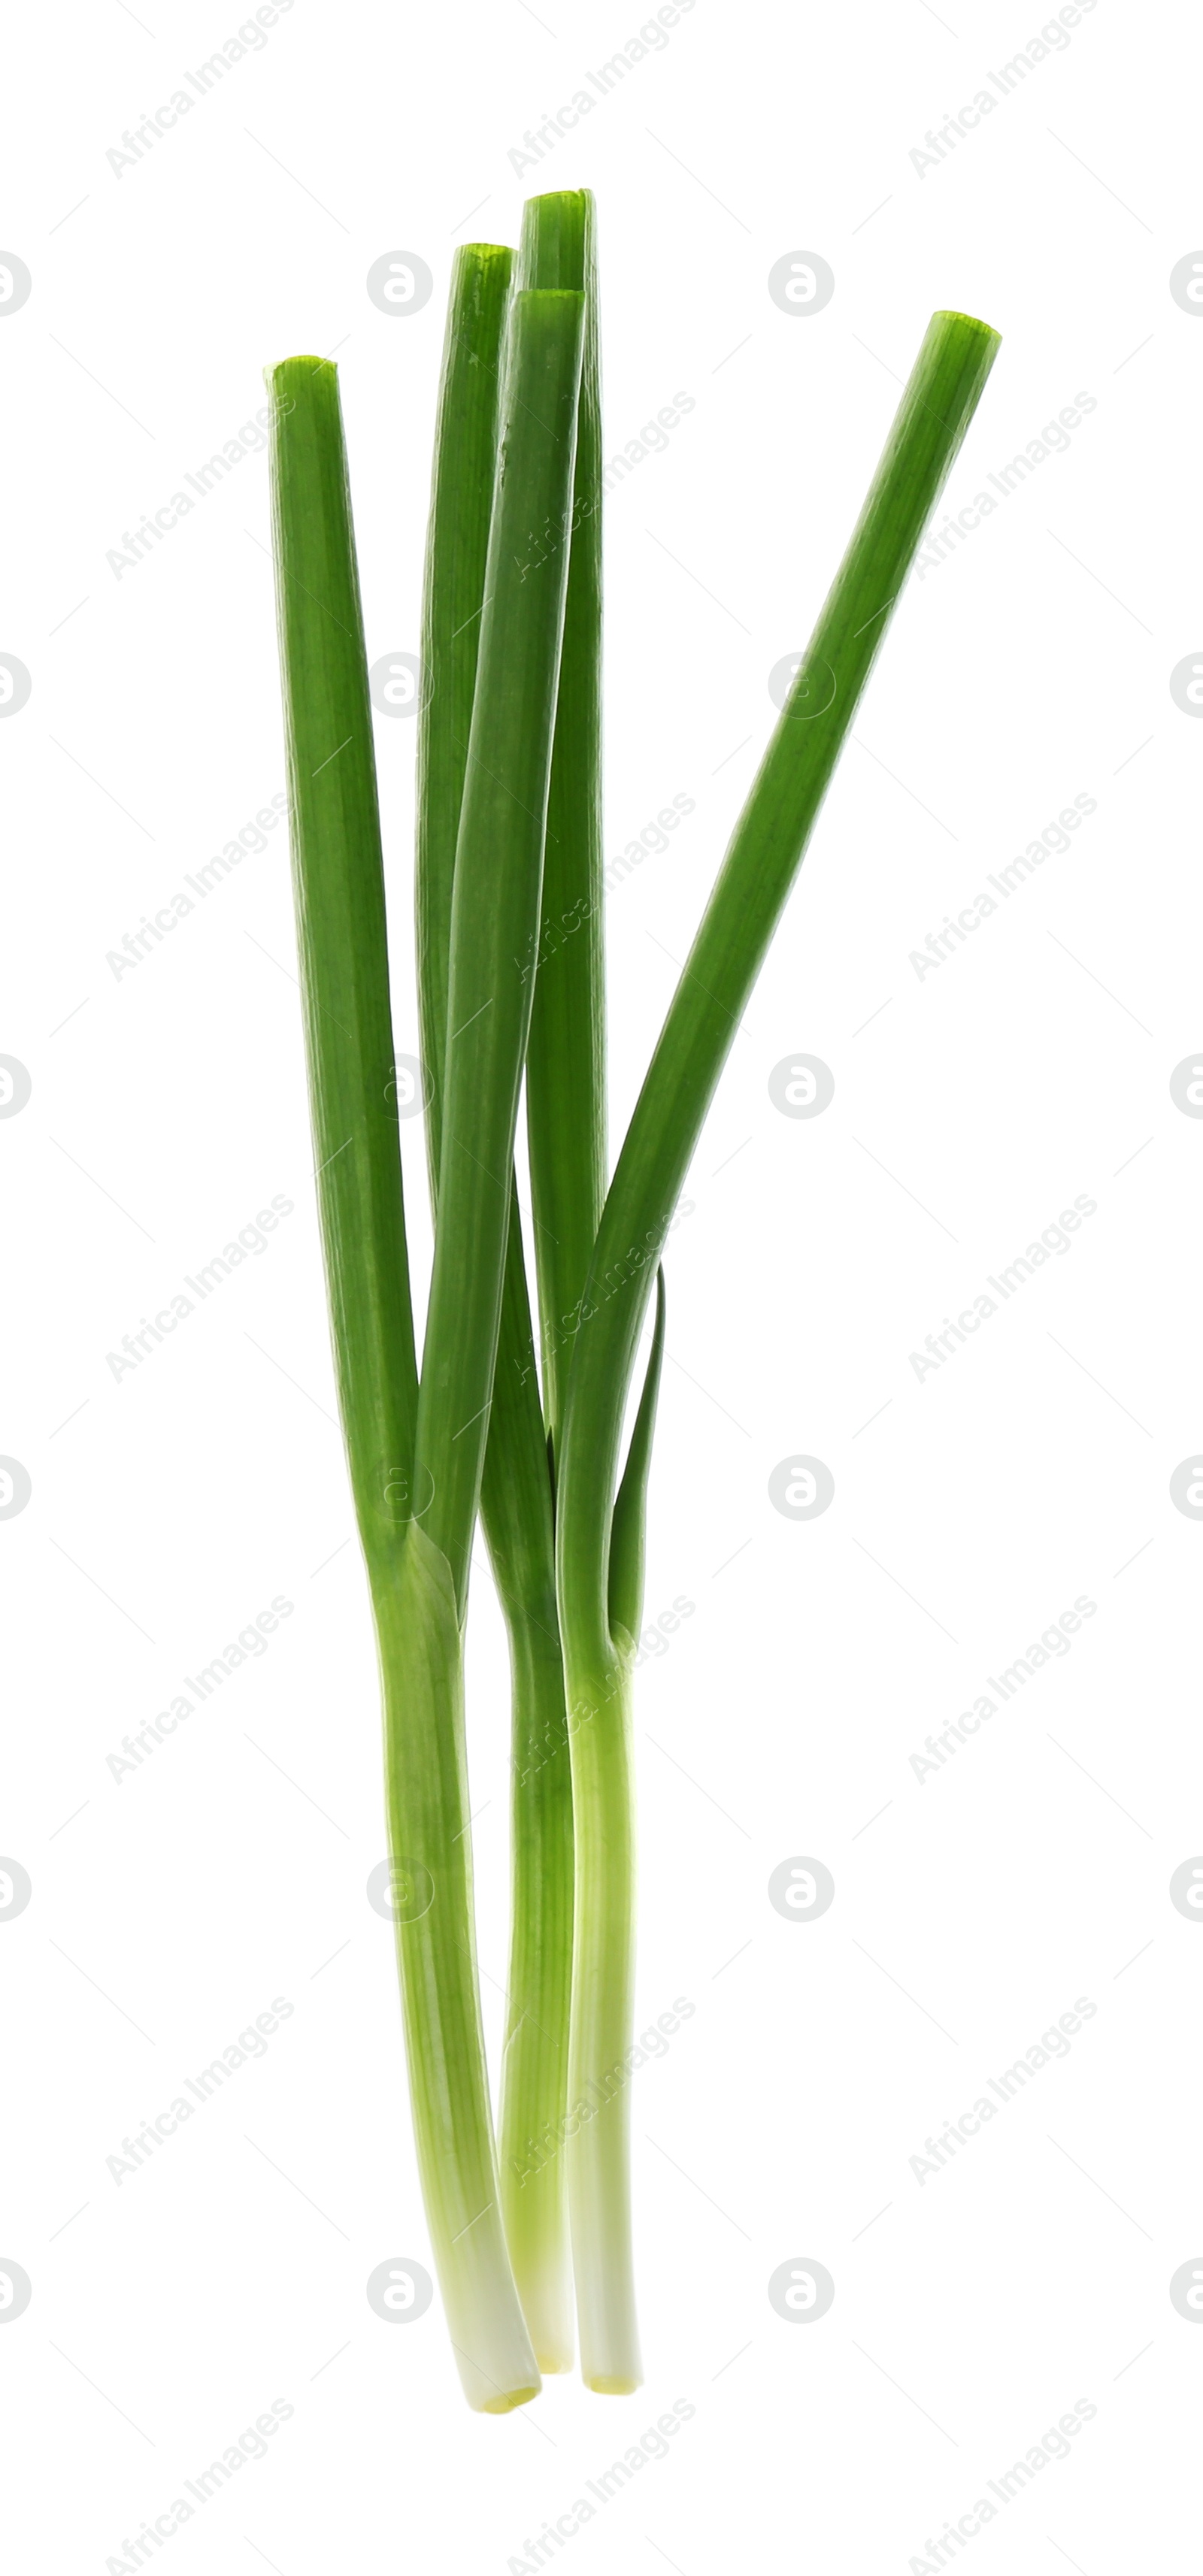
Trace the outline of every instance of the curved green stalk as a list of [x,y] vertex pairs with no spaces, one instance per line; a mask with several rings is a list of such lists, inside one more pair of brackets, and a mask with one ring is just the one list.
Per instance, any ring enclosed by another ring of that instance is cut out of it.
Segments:
[[[567,2370],[574,2355],[564,2159],[547,2157],[534,2142],[558,2133],[566,2104],[573,1889],[571,1785],[555,1584],[551,1480],[541,1407],[516,1190],[513,1179],[492,1407],[481,1489],[481,1516],[509,1636],[512,1690],[512,1906],[499,2148],[501,2203],[515,2279],[541,2370]],[[459,250],[453,266],[437,427],[423,613],[424,700],[418,734],[416,913],[422,1048],[428,1083],[427,1140],[432,1192],[437,1205],[454,869],[477,669],[494,480],[501,353],[513,254],[507,249],[474,243]]]
[[641,1623],[643,1602],[647,1492],[664,1350],[666,1319],[666,1292],[662,1267],[657,1273],[655,1321],[647,1370],[612,1516],[608,1581],[610,1629],[615,1636],[623,1631],[634,1649]]
[[[998,336],[970,316],[934,315],[896,416],[872,487],[739,821],[665,1022],[610,1187],[593,1256],[569,1382],[558,1493],[557,1564],[573,1765],[577,1874],[570,2096],[601,2082],[629,2045],[633,1947],[629,1657],[612,1633],[609,1602],[612,1510],[622,1419],[643,1315],[675,1203],[734,1034],[782,910],[899,593],[994,360]],[[627,2388],[639,2372],[631,2267],[625,2085],[572,2143],[570,2187],[582,2368],[592,2386]]]
[[475,1961],[462,1702],[462,1652],[454,1590],[446,1564],[412,1519],[412,1470],[418,1403],[396,1115],[384,896],[366,665],[336,369],[303,357],[271,369],[273,523],[299,953],[320,1210],[340,1407],[356,1513],[372,1589],[385,1710],[387,1802],[398,1898],[397,1937],[417,2151],[433,2248],[462,2382],[471,2405],[502,2412],[536,2393],[540,2380],[510,2270],[501,2223]]

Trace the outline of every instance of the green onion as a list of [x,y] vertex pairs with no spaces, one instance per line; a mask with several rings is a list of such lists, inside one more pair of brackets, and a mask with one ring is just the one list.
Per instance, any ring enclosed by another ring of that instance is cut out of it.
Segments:
[[[340,1408],[379,1641],[400,1970],[418,2159],[435,2258],[463,2385],[473,2407],[505,2412],[572,2359],[565,2175],[583,2376],[594,2390],[627,2392],[641,2379],[630,2247],[629,2082],[634,1970],[633,1664],[641,1617],[647,1489],[666,1324],[660,1253],[727,1051],[782,911],[896,600],[993,362],[997,336],[965,315],[934,316],[863,512],[735,832],[668,1015],[606,1194],[600,782],[601,450],[594,214],[588,194],[568,191],[527,206],[519,254],[475,244],[456,254],[443,365],[424,594],[416,885],[419,993],[436,1241],[420,1378],[415,1360],[395,1105],[383,880],[362,628],[335,369],[308,358],[272,370],[274,516],[299,947],[319,1196]],[[477,1976],[463,1706],[463,1631],[476,1515],[481,1516],[507,1625],[513,1678],[512,1927],[499,2165],[488,2096]],[[542,1368],[539,1385],[513,1155],[524,1071]],[[654,1274],[658,1288],[649,1362],[622,1468],[621,1433]]]
[[[345,1155],[360,1190],[350,1204],[337,1176],[325,1184],[321,1207],[344,1430],[377,1623],[385,1707],[387,1791],[398,1900],[398,1943],[418,2155],[434,2251],[465,2393],[483,2411],[502,2411],[535,2393],[540,2380],[505,2247],[485,2071],[475,1955],[462,1696],[462,1617],[487,1434],[508,1228],[509,1177],[531,997],[520,965],[537,938],[544,829],[566,581],[564,546],[540,554],[544,528],[567,523],[584,316],[580,294],[528,292],[514,298],[506,346],[506,400],[489,545],[479,667],[459,822],[451,916],[438,1224],[421,1384],[415,1389],[397,1136],[387,1114],[392,1070],[383,897],[364,646],[334,371],[294,360],[272,374],[276,540],[299,927],[315,1133],[331,1176]],[[382,1305],[397,1348],[391,1372],[378,1324],[360,1367],[361,1311],[374,1326]],[[349,788],[317,785],[346,760]]]
[[556,1515],[559,1589],[572,1755],[577,1882],[569,2092],[573,2100],[591,2093],[606,2105],[573,2138],[569,2170],[582,2372],[593,2387],[624,2391],[640,2380],[630,2243],[629,2085],[615,2074],[632,2042],[634,1849],[631,1748],[631,1640],[611,1617],[611,1527],[622,1423],[643,1316],[671,1217],[726,1056],[781,913],[895,603],[993,362],[998,335],[965,315],[936,314],[907,385],[871,490],[738,823],[665,1022],[618,1161],[595,1246],[569,1380]]
[[412,1518],[412,1471],[418,1402],[394,1090],[384,899],[366,662],[335,368],[303,357],[271,370],[274,535],[297,923],[319,1199],[339,1397],[354,1503],[374,1603],[386,1717],[387,1791],[401,1976],[419,2162],[448,2320],[469,2402],[487,2408],[515,2402],[539,2385],[496,2214],[494,2155],[476,1979],[464,1767],[460,1639],[451,1576]]
[[[489,1432],[512,1195],[512,1156],[532,997],[530,967],[536,949],[556,692],[561,652],[584,305],[579,291],[521,290],[512,297],[505,354],[502,422],[486,568],[479,657],[454,867],[436,1234],[415,1443],[415,1497],[423,1541],[452,1570],[461,1622],[466,1608],[467,1574]],[[523,1679],[533,1697],[539,1668],[532,1658]],[[546,2302],[554,2328],[555,2282],[547,2282]],[[547,2358],[562,2368],[567,2357],[554,2345]]]
[[[574,2344],[565,2162],[544,2155],[538,2143],[546,2129],[556,2134],[566,2106],[573,1890],[571,1783],[555,1585],[552,1486],[537,1377],[516,1184],[511,1172],[509,1225],[499,1338],[481,1496],[482,1520],[509,1636],[512,1679],[512,1903],[500,2142],[500,2198],[516,2283],[540,2369],[570,2369]],[[472,243],[455,254],[447,321],[426,566],[423,632],[424,689],[418,739],[416,912],[423,1055],[430,1088],[427,1131],[436,1214],[454,869],[477,668],[494,484],[500,369],[512,258],[510,251]]]

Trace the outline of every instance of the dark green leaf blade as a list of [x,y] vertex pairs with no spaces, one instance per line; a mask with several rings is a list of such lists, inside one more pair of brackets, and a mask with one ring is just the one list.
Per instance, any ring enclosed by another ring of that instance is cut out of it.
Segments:
[[299,356],[267,371],[272,413],[272,493],[295,897],[318,1189],[340,1405],[359,1526],[369,1563],[394,1547],[412,1463],[417,1406],[417,1380],[398,1136],[383,877],[371,715],[337,370],[320,359]]
[[504,424],[491,530],[480,650],[455,865],[437,1227],[418,1410],[414,1506],[431,1540],[451,1565],[462,1615],[485,1449],[499,1327],[517,1107],[529,1022],[567,562],[563,536],[570,513],[584,297],[532,289],[512,298],[504,375]]
[[609,1528],[623,1410],[651,1283],[679,1192],[730,1044],[783,908],[899,593],[993,363],[999,337],[971,316],[940,312],[933,318],[891,429],[873,484],[738,823],[664,1024],[618,1161],[599,1231],[570,1379],[557,1530],[562,1622],[604,1662],[608,1654]]
[[558,1445],[576,1321],[606,1188],[605,1052],[601,738],[602,470],[595,206],[589,191],[573,191],[531,199],[524,208],[518,275],[523,286],[581,290],[586,300],[568,583],[550,788],[537,972],[527,1055],[526,1105],[543,1362],[545,1415],[554,1458]]

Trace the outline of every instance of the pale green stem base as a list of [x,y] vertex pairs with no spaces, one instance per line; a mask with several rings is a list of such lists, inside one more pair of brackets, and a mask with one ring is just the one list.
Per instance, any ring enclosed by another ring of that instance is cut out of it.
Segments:
[[566,1645],[576,1851],[576,1893],[568,2116],[578,2122],[568,2146],[569,2197],[582,2377],[591,2390],[627,2394],[642,2383],[642,2370],[633,2281],[630,2169],[630,2098],[635,1949],[635,1873],[632,1720],[632,1656],[616,1659],[602,1673],[583,1671]]
[[548,1634],[529,1622],[511,1624],[513,1679],[512,1906],[507,2031],[502,2088],[500,2182],[507,2243],[520,2298],[539,2366],[545,2373],[570,2371],[574,2355],[573,2300],[568,2231],[566,2127],[573,1902],[572,1784],[558,1633]]
[[400,1973],[416,2146],[431,2244],[462,2385],[469,2404],[478,2411],[505,2412],[536,2394],[541,2380],[517,2295],[503,2231],[477,1980],[464,1731],[462,1650],[451,1570],[416,1523],[407,1534],[391,1573],[375,1571],[373,1585],[385,1707],[387,1796]]

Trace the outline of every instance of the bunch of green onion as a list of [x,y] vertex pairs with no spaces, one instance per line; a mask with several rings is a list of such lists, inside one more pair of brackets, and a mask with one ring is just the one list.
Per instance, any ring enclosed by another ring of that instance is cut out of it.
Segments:
[[[714,1090],[896,601],[992,365],[997,335],[955,312],[933,316],[861,515],[743,809],[665,1021],[611,1178],[606,1144],[601,803],[601,443],[594,209],[587,192],[528,202],[518,251],[473,243],[454,260],[438,413],[424,591],[416,865],[417,966],[435,1252],[420,1366],[415,1345],[403,1202],[382,858],[366,660],[337,376],[331,363],[300,356],[270,369],[274,533],[297,922],[319,1201],[342,1423],[378,1638],[401,1986],[417,2150],[432,2245],[463,2388],[474,2409],[507,2412],[573,2362],[573,2287],[584,2380],[595,2391],[628,2392],[642,2379],[632,2274],[627,2055],[632,2045],[634,1953],[632,1670],[641,1618],[646,1494],[666,1318],[660,1254]],[[499,2139],[491,2115],[476,1964],[463,1691],[468,1572],[479,1513],[507,1625],[512,1665],[512,1923]],[[652,1351],[624,1459],[621,1433],[653,1289]],[[520,1208],[513,1153],[524,1076],[532,1205]],[[533,1330],[523,1223],[534,1246],[539,1338]],[[529,2143],[547,2134],[566,2146],[532,2166]],[[574,935],[553,946],[539,925],[568,918]]]

